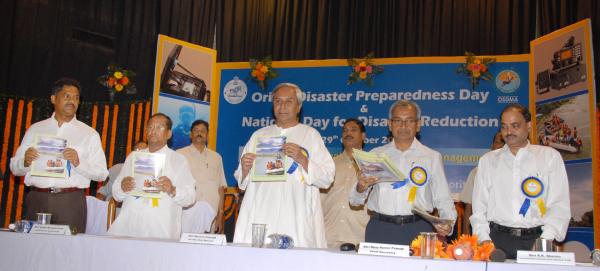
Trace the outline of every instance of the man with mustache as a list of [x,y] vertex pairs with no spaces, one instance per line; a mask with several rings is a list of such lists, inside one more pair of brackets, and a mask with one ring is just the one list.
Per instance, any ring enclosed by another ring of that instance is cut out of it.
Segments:
[[[104,181],[108,174],[105,155],[101,145],[100,136],[95,130],[76,118],[76,114],[80,100],[81,88],[79,82],[70,78],[63,78],[55,81],[51,89],[51,102],[54,106],[54,112],[50,118],[33,124],[26,132],[20,145],[10,163],[11,172],[16,176],[25,176],[25,183],[29,188],[25,201],[25,219],[36,220],[36,213],[52,213],[52,224],[65,224],[74,227],[79,231],[85,230],[87,208],[85,196],[85,189],[90,187],[90,181]],[[35,176],[30,174],[32,162],[40,157],[40,153],[34,146],[36,136],[53,136],[67,140],[67,145],[62,154],[68,162],[66,166],[67,176],[62,178]]]
[[370,152],[386,154],[400,171],[404,173],[406,179],[393,182],[380,182],[376,177],[361,175],[356,183],[355,188],[351,190],[349,200],[351,205],[358,206],[363,204],[369,196],[367,206],[373,213],[366,228],[365,237],[367,242],[407,245],[421,232],[427,232],[435,229],[441,236],[448,236],[452,231],[452,225],[432,225],[411,212],[413,206],[428,212],[432,212],[434,208],[438,209],[440,217],[444,219],[455,220],[457,216],[455,207],[450,194],[444,171],[442,157],[440,153],[425,146],[416,139],[416,135],[420,130],[420,123],[421,111],[419,106],[411,100],[399,100],[390,107],[389,114],[389,129],[393,136],[392,142],[374,149]]
[[217,233],[223,233],[224,229],[224,191],[227,186],[224,174],[222,159],[218,153],[206,147],[208,138],[209,126],[208,122],[200,119],[193,122],[191,126],[190,137],[192,144],[176,151],[185,156],[188,162],[191,166],[191,171],[196,183],[196,202],[194,206],[184,209],[182,216],[182,231],[186,232],[203,233],[207,230],[199,217],[205,215],[203,201],[207,202],[212,208],[215,215],[209,219],[213,221],[211,231]]
[[516,258],[517,250],[531,250],[535,239],[539,237],[561,241],[565,238],[570,218],[571,218],[568,180],[563,160],[559,152],[550,147],[529,144],[528,136],[531,131],[531,115],[526,107],[518,104],[510,104],[504,108],[500,116],[502,136],[506,144],[501,148],[487,153],[480,158],[473,193],[473,214],[470,219],[474,234],[483,242],[493,242],[496,248],[503,250],[510,259]]
[[362,150],[366,136],[364,123],[357,119],[351,118],[346,120],[343,126],[342,135],[343,152],[333,158],[336,170],[334,181],[329,189],[322,190],[321,197],[323,208],[325,223],[327,243],[329,248],[338,247],[344,243],[349,243],[356,244],[364,241],[365,230],[369,217],[367,210],[364,206],[353,206],[349,205],[348,196],[350,192],[357,180],[358,173],[358,169],[353,157],[353,149]]
[[[234,243],[252,243],[252,223],[259,223],[266,224],[266,234],[276,233],[289,235],[293,238],[295,246],[301,247],[322,248],[327,248],[325,235],[323,217],[319,193],[319,188],[328,188],[334,178],[335,166],[332,158],[325,146],[319,132],[312,127],[299,123],[299,115],[305,95],[297,85],[289,83],[283,83],[276,86],[272,92],[273,102],[273,110],[276,120],[275,124],[260,129],[253,133],[250,139],[244,148],[240,163],[234,175],[240,187],[245,193],[241,206],[235,230]],[[287,157],[288,162],[285,169],[287,173],[285,181],[263,182],[254,181],[250,171],[257,156],[254,151],[258,137],[283,137],[287,138],[281,150]]]

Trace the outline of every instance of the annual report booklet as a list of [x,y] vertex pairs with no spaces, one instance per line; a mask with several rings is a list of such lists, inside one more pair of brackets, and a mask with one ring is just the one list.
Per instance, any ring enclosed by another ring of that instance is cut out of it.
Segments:
[[34,146],[40,156],[31,163],[31,175],[58,178],[66,178],[70,173],[70,166],[68,160],[64,159],[63,152],[67,146],[67,140],[59,137],[42,135],[36,135]]
[[379,153],[367,152],[357,149],[353,149],[353,155],[357,165],[361,171],[363,175],[377,177],[380,182],[395,182],[403,180],[406,178],[398,169],[393,163],[388,156],[384,153]]
[[130,195],[153,198],[160,198],[160,190],[157,186],[158,178],[164,175],[164,170],[166,157],[165,154],[159,153],[152,153],[136,151],[132,153],[133,157],[132,165],[133,169],[133,175],[135,182],[135,188],[130,193]]
[[252,181],[285,181],[287,177],[286,169],[287,167],[287,157],[283,152],[283,145],[286,141],[286,136],[273,136],[269,137],[265,136],[266,137],[258,137],[255,143],[254,150],[257,158],[254,160],[254,164],[251,171]]

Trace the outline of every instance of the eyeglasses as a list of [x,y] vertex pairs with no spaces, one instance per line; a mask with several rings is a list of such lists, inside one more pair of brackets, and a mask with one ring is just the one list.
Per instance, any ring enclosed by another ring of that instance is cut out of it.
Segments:
[[148,126],[146,127],[146,131],[155,131],[153,130],[163,131],[167,129],[165,126],[162,126],[159,125],[155,126]]
[[392,124],[397,125],[413,125],[419,121],[416,119],[406,119],[392,118],[391,120]]

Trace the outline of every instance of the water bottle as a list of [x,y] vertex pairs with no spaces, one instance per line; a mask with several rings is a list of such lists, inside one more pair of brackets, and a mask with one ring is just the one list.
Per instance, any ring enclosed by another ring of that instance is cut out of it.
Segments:
[[272,248],[285,249],[289,249],[293,248],[294,244],[293,238],[290,236],[282,234],[270,234],[265,240],[265,247]]
[[16,232],[23,233],[29,233],[29,232],[33,226],[34,222],[33,221],[25,220],[19,220],[14,223],[9,225],[9,229]]

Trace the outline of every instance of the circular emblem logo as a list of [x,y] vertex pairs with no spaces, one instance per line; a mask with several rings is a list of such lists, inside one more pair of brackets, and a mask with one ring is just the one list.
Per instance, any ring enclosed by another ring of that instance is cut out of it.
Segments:
[[247,87],[245,83],[236,76],[226,84],[224,88],[223,93],[225,100],[231,104],[238,104],[242,102],[245,98],[247,94]]
[[418,166],[412,168],[409,173],[411,182],[418,186],[422,186],[426,183],[427,179],[427,171],[422,167]]
[[515,92],[520,86],[520,77],[515,71],[511,70],[503,70],[496,76],[495,81],[496,86],[502,93],[506,93],[507,94]]
[[527,196],[531,198],[535,198],[541,195],[542,194],[544,189],[543,184],[538,178],[534,177],[528,177],[523,180],[521,188],[523,193]]

